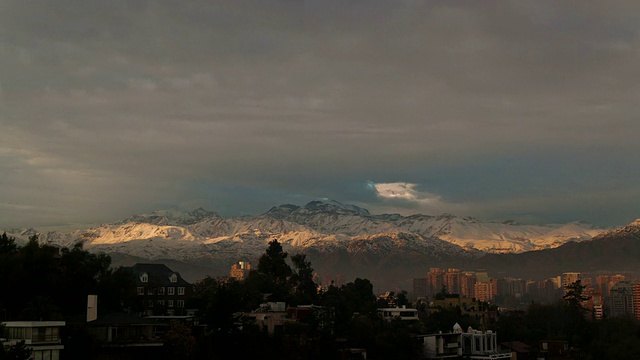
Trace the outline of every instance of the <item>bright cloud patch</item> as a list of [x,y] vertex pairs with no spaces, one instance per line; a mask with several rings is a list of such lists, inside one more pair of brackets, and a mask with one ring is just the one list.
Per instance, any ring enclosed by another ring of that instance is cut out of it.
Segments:
[[416,184],[400,182],[396,182],[394,183],[386,183],[372,184],[378,196],[384,198],[397,199],[414,200],[418,200],[418,194],[416,190],[415,191]]
[[447,212],[456,213],[467,211],[466,205],[444,202],[439,195],[427,192],[417,190],[417,184],[405,182],[379,183],[369,182],[368,185],[370,189],[374,191],[379,198],[390,201],[385,205],[378,205],[378,211],[386,211],[403,212],[401,203],[404,202],[407,207],[412,209],[411,211],[419,211],[423,213],[440,213]]
[[388,199],[398,199],[421,203],[427,203],[432,204],[440,201],[440,196],[416,190],[417,183],[395,182],[393,183],[370,183],[371,186],[375,191],[378,197]]

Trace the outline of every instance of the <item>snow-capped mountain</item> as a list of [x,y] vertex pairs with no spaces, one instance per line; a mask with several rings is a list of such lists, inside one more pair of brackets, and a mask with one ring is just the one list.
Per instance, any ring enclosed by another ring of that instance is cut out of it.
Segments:
[[[263,252],[268,242],[278,239],[288,251],[313,253],[321,256],[335,252],[345,252],[357,258],[393,256],[402,256],[408,259],[419,257],[474,257],[483,253],[516,253],[557,247],[569,241],[588,240],[604,231],[582,222],[553,225],[519,225],[511,221],[500,223],[484,223],[476,219],[445,214],[437,216],[420,215],[404,216],[397,214],[372,215],[366,209],[333,201],[313,201],[302,207],[288,204],[274,207],[260,216],[224,217],[201,208],[191,211],[162,210],[148,214],[131,216],[123,221],[69,233],[49,232],[40,234],[40,241],[63,246],[71,246],[80,240],[88,250],[122,253],[152,259],[168,258],[203,264],[213,262],[233,262],[239,259],[255,259]],[[37,232],[32,229],[7,231],[22,242]]]

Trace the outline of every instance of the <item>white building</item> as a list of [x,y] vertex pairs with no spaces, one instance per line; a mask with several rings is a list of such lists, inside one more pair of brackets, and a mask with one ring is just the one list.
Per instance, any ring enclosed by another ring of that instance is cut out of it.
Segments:
[[460,326],[456,323],[451,333],[441,333],[423,336],[419,336],[423,345],[423,353],[426,359],[472,359],[479,360],[510,359],[512,353],[498,350],[497,333],[490,330],[483,332],[469,328],[467,332],[463,332]]
[[436,334],[423,336],[418,336],[422,341],[423,349],[423,353],[427,359],[459,359],[462,355],[461,338],[460,333],[440,333]]
[[486,359],[510,359],[512,355],[508,352],[503,352],[499,351],[497,341],[497,333],[490,330],[484,332],[477,330],[469,329],[469,331],[461,334],[462,351],[465,358],[481,360]]
[[56,360],[60,359],[60,352],[64,349],[60,335],[60,331],[65,325],[65,321],[9,321],[1,323],[5,326],[2,338],[3,345],[14,345],[19,342],[24,341],[27,348],[32,351],[32,359],[37,360]]
[[390,321],[394,319],[399,319],[405,321],[419,320],[418,315],[418,310],[416,309],[407,308],[404,304],[401,308],[396,307],[394,308],[382,308],[378,309],[378,313],[382,315],[383,319]]

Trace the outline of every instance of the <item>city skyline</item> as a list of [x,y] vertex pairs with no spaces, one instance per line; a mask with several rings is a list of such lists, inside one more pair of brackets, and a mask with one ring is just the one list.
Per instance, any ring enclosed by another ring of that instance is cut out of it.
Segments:
[[535,224],[585,220],[600,226],[622,226],[640,217],[640,145],[638,141],[640,107],[637,59],[640,54],[640,4],[626,0],[603,4],[507,1],[488,3],[448,1],[336,1],[252,0],[216,3],[199,0],[187,2],[61,1],[44,4],[10,0],[0,3],[0,207],[1,228],[22,227],[84,228],[86,224],[106,223],[159,209],[204,207],[227,215],[259,214],[276,205],[327,198],[364,207],[373,213],[430,214],[449,213],[492,221],[509,219]]

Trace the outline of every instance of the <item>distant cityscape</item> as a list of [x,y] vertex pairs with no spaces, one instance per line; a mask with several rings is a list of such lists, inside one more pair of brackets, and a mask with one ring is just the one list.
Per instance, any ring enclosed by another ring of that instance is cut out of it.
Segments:
[[498,278],[491,278],[486,271],[468,271],[452,268],[444,270],[439,268],[432,268],[424,277],[414,278],[412,295],[414,300],[427,299],[432,299],[440,293],[457,294],[463,298],[472,298],[482,302],[487,302],[506,310],[525,309],[530,302],[549,303],[560,301],[566,293],[566,286],[579,280],[584,287],[584,295],[590,299],[581,303],[594,319],[601,319],[605,317],[621,317],[632,316],[640,321],[640,278],[630,278],[631,274],[616,274],[610,275],[573,272],[566,272],[555,277],[539,281],[508,277]]
[[[633,317],[640,322],[640,278],[633,277],[634,273],[622,274],[596,274],[576,272],[566,272],[554,277],[538,281],[510,277],[492,278],[486,270],[471,271],[454,268],[431,268],[425,276],[413,279],[411,292],[407,293],[409,299],[415,302],[433,301],[443,296],[464,299],[455,303],[458,307],[462,302],[470,304],[475,302],[495,305],[499,311],[522,310],[533,302],[549,304],[561,301],[567,293],[567,286],[578,281],[584,286],[583,295],[589,299],[580,303],[592,319],[602,319],[606,317]],[[328,275],[320,276],[316,273],[313,278],[321,290],[325,290],[330,286],[343,286],[346,282],[345,276],[339,273],[333,277]],[[250,262],[240,261],[232,265],[229,276],[239,281],[246,279],[251,269]],[[379,299],[387,299],[391,291],[385,290],[378,295]]]

